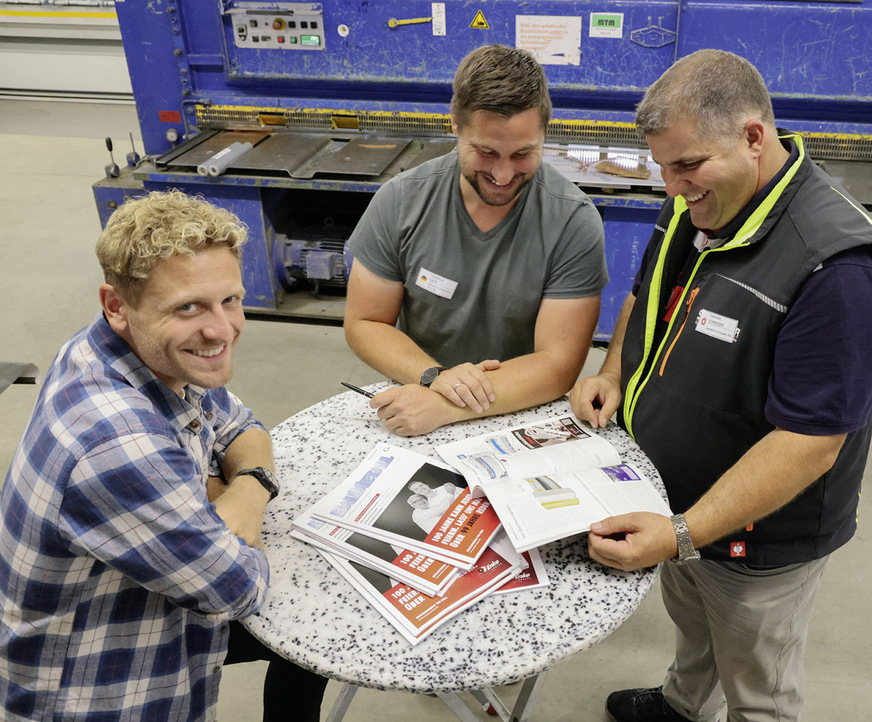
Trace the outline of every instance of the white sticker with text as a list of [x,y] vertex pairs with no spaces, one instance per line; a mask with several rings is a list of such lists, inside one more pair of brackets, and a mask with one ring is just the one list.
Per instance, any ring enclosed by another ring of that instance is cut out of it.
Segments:
[[421,288],[431,293],[450,300],[453,296],[457,286],[458,282],[452,280],[421,267],[416,280],[416,285]]
[[728,343],[732,343],[738,339],[739,332],[738,321],[729,317],[703,309],[699,313],[697,317],[695,330],[701,333]]

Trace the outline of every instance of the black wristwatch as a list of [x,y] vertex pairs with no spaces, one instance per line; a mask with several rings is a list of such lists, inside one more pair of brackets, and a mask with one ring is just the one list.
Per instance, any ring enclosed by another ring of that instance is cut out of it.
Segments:
[[439,375],[444,369],[444,367],[438,366],[434,366],[423,371],[420,377],[420,384],[425,387],[429,388]]
[[257,479],[260,484],[270,493],[270,502],[279,494],[280,488],[278,481],[273,473],[268,469],[264,467],[252,467],[254,468],[244,469],[238,472],[233,478],[243,475],[250,475]]

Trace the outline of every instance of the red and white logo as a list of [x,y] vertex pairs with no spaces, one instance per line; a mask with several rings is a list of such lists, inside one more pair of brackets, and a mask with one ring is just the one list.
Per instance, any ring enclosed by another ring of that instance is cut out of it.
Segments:
[[732,542],[730,546],[730,556],[734,558],[737,557],[746,557],[746,547],[744,541],[738,541],[736,542]]

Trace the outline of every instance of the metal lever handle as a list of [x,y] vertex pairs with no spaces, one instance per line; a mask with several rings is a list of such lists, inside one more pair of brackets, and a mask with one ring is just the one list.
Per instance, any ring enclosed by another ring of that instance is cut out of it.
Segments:
[[391,28],[395,28],[401,25],[421,24],[424,23],[432,22],[432,17],[428,17],[424,18],[404,19],[389,18],[388,25]]

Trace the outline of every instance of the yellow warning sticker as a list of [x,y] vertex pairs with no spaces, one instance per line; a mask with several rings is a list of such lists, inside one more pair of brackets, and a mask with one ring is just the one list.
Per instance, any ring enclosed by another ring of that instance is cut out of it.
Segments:
[[471,28],[478,29],[489,29],[489,26],[481,10],[478,10],[470,26]]

